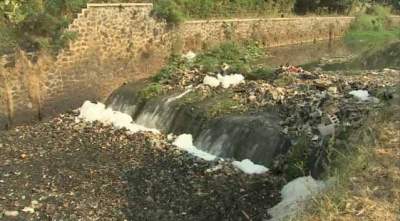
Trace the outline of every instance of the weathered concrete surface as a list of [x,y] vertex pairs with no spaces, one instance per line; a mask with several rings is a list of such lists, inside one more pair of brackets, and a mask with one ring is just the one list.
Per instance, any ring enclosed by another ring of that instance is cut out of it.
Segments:
[[[34,67],[42,64],[30,65],[22,68],[18,71],[2,70],[0,102],[0,129],[11,123],[25,122],[77,107],[86,99],[97,100],[104,100],[112,91],[125,82],[149,77],[160,69],[171,50],[179,50],[183,51],[204,49],[226,40],[239,40],[252,38],[261,41],[267,46],[275,46],[321,40],[343,36],[353,17],[309,17],[254,19],[240,19],[200,21],[189,21],[176,28],[169,27],[163,22],[154,20],[150,15],[152,4],[142,4],[126,3],[124,4],[88,4],[87,8],[82,11],[69,27],[67,31],[77,32],[77,38],[63,51],[58,55],[57,59],[44,67]],[[33,77],[37,82],[34,88],[31,83]]]

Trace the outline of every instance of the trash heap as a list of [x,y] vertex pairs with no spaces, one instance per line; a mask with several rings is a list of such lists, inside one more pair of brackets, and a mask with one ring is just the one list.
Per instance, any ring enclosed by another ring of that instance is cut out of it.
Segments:
[[[197,92],[204,99],[223,93],[229,94],[230,98],[241,105],[233,107],[240,112],[256,112],[271,108],[277,109],[281,116],[282,133],[290,137],[294,148],[302,140],[308,147],[300,154],[304,161],[304,168],[317,177],[322,173],[329,163],[327,155],[329,145],[340,137],[347,138],[349,131],[359,128],[371,109],[380,108],[385,104],[385,100],[392,97],[392,87],[399,84],[400,72],[396,70],[367,71],[360,74],[355,74],[339,72],[308,72],[299,67],[287,65],[279,68],[266,79],[258,80],[245,80],[241,83],[228,88],[221,86],[212,86],[204,84],[204,79],[211,78],[220,78],[220,76],[229,76],[229,66],[223,65],[219,73],[203,73],[200,68],[194,68],[190,70],[182,70],[174,74],[166,85],[169,89],[176,88],[186,88],[190,85],[194,88],[193,92]],[[276,163],[276,169],[285,171],[291,154],[288,154]]]

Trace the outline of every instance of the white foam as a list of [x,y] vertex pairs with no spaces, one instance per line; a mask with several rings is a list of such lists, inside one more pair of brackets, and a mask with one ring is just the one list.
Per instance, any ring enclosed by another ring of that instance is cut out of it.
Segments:
[[207,77],[206,75],[203,81],[203,84],[208,85],[212,87],[218,87],[220,85],[220,81],[217,78],[210,76],[207,75]]
[[232,86],[235,86],[243,82],[244,82],[244,76],[240,74],[226,75],[217,74],[217,78],[210,76],[205,76],[203,83],[212,87],[217,87],[222,84],[223,89],[224,88],[228,88]]
[[282,200],[279,204],[268,210],[268,212],[272,217],[271,221],[277,221],[286,220],[287,218],[296,214],[305,206],[305,202],[311,198],[314,195],[322,191],[326,187],[326,183],[322,181],[315,181],[312,177],[308,176],[309,177],[301,177],[294,180],[285,185],[281,190]]
[[223,88],[229,88],[230,86],[234,86],[239,84],[244,81],[244,76],[240,74],[227,75],[223,76],[219,74],[217,75],[218,79],[221,83]]
[[179,148],[186,151],[191,154],[207,161],[212,161],[216,159],[217,158],[216,156],[203,151],[199,149],[193,145],[193,140],[192,135],[188,134],[183,134],[179,136],[178,136],[173,143],[173,145],[177,146]]
[[240,161],[236,161],[232,162],[233,166],[239,169],[245,173],[248,174],[260,174],[265,173],[269,171],[269,169],[264,166],[255,164],[250,160],[248,159],[247,159]]
[[352,95],[362,101],[367,101],[371,99],[369,92],[365,90],[354,90],[348,93],[351,95]]
[[78,118],[88,122],[92,122],[97,121],[101,122],[107,125],[111,125],[117,128],[124,128],[128,130],[132,133],[143,131],[148,131],[156,133],[159,133],[159,131],[155,129],[151,129],[138,124],[134,123],[132,118],[130,115],[116,111],[114,111],[110,108],[106,108],[105,104],[99,103],[93,103],[89,101],[85,101],[80,109],[80,114]]

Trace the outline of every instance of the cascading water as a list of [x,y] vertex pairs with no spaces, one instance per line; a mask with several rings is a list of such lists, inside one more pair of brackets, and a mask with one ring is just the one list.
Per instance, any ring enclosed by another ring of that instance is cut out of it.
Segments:
[[279,154],[286,152],[290,144],[289,140],[280,133],[281,129],[279,125],[280,120],[278,114],[271,110],[253,114],[233,115],[212,119],[208,119],[198,108],[185,106],[179,103],[179,99],[183,97],[193,89],[190,88],[180,94],[147,100],[141,99],[138,94],[138,88],[131,84],[122,86],[111,95],[106,104],[113,109],[130,115],[137,124],[150,128],[155,128],[165,133],[184,134],[192,134],[194,145],[202,150],[220,157],[229,158],[233,158],[237,160],[249,159],[256,163],[266,165],[270,165],[274,157]]

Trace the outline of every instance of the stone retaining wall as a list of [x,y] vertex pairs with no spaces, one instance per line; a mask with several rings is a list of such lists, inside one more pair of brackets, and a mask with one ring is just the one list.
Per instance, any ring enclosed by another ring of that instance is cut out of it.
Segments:
[[36,65],[30,64],[15,71],[3,70],[0,77],[0,128],[4,128],[11,124],[23,123],[78,107],[87,99],[103,101],[111,92],[125,82],[149,77],[162,67],[166,58],[172,50],[201,50],[226,40],[238,40],[251,38],[261,41],[267,46],[275,46],[329,39],[342,36],[350,24],[352,17],[309,17],[254,19],[212,20],[208,21],[188,21],[175,28],[170,27],[164,22],[154,20],[151,16],[152,4],[144,4],[127,3],[123,4],[90,4],[80,13],[66,31],[77,32],[77,38],[63,51],[58,55],[55,61],[49,62],[44,59]]

